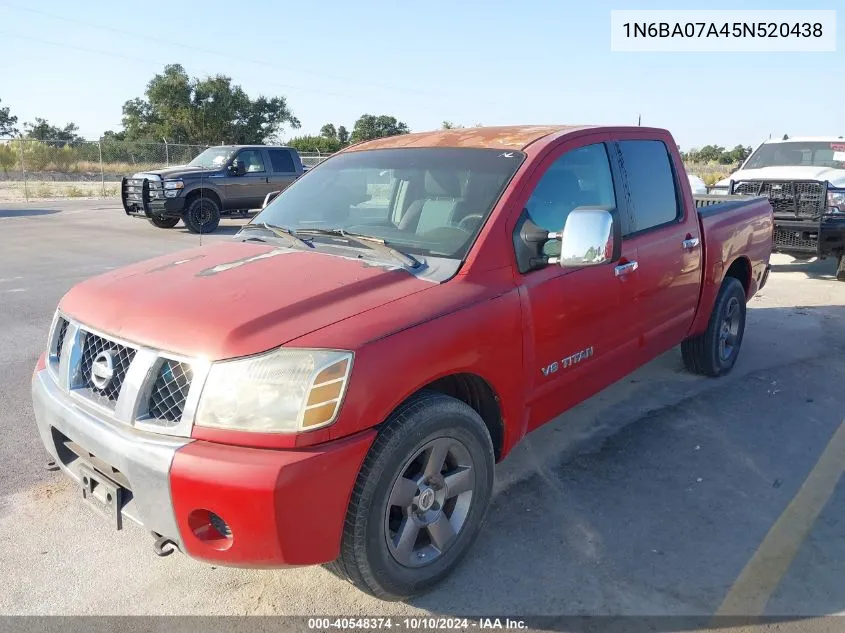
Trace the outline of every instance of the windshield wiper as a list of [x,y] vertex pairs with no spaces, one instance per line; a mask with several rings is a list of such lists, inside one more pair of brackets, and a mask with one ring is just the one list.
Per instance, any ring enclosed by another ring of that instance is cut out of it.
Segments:
[[383,255],[387,255],[402,262],[405,265],[411,268],[416,268],[420,266],[421,262],[409,254],[403,252],[389,245],[386,240],[358,233],[345,231],[344,229],[339,229],[314,228],[310,229],[302,229],[295,231],[295,235],[307,234],[316,234],[337,236],[342,237],[350,241],[379,252]]
[[271,233],[275,236],[285,239],[290,243],[300,245],[304,245],[310,248],[314,248],[312,244],[296,235],[293,230],[286,227],[268,224],[264,221],[259,223],[247,223],[241,227],[241,231],[259,229]]

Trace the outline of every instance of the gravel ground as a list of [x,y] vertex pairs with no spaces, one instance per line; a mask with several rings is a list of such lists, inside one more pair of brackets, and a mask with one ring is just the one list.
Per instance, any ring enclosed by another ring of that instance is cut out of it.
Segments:
[[[178,555],[156,558],[149,535],[133,525],[114,533],[80,503],[78,491],[61,475],[41,468],[46,456],[35,431],[29,392],[30,376],[57,301],[75,282],[105,270],[196,244],[200,239],[181,228],[160,231],[143,221],[127,218],[112,200],[0,206],[0,434],[0,566],[7,580],[0,587],[0,614],[210,614],[465,615],[515,614],[708,616],[730,603],[741,613],[754,612],[749,592],[768,590],[765,613],[792,617],[845,613],[845,491],[839,482],[845,451],[831,450],[845,415],[845,284],[832,280],[833,261],[801,264],[777,255],[769,285],[751,302],[742,354],[733,374],[722,380],[708,380],[685,374],[676,349],[531,435],[497,470],[497,493],[487,525],[465,563],[439,589],[407,603],[382,603],[365,596],[319,567],[274,571],[254,571],[212,567]],[[240,221],[224,220],[220,232],[203,240],[227,239]],[[815,476],[832,480],[832,493],[820,496]]]

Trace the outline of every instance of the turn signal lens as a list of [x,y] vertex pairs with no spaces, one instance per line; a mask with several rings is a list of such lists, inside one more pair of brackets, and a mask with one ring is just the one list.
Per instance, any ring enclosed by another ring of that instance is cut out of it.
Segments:
[[302,421],[302,429],[324,425],[333,420],[336,414],[347,378],[349,363],[349,359],[344,359],[320,371],[315,378],[308,397]]

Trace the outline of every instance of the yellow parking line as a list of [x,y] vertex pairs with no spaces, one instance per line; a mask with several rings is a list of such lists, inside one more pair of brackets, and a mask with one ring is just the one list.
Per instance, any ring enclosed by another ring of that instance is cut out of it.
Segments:
[[780,584],[799,548],[809,534],[817,518],[833,493],[845,468],[845,420],[834,434],[798,492],[772,527],[725,597],[717,612],[717,616],[728,615],[761,616],[771,596]]

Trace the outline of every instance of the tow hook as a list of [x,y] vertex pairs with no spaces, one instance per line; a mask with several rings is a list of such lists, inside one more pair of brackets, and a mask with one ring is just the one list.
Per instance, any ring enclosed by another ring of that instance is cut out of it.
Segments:
[[178,544],[171,539],[165,536],[159,536],[154,542],[153,547],[156,555],[162,557],[168,556],[178,549]]

